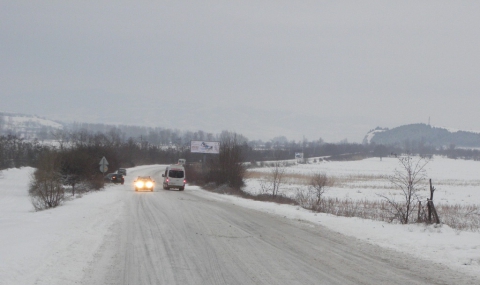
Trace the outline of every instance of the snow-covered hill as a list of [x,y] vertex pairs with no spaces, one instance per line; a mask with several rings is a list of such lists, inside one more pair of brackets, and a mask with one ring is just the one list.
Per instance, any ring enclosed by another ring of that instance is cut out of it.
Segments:
[[374,136],[378,133],[386,131],[388,129],[384,129],[382,128],[378,127],[374,129],[369,131],[365,136],[364,140],[363,138],[363,143],[365,143],[369,144]]
[[425,124],[409,124],[390,129],[386,128],[377,128],[368,132],[364,138],[363,143],[372,143],[388,145],[404,145],[405,141],[416,142],[436,147],[441,147],[448,146],[453,144],[457,147],[472,148],[476,148],[480,147],[480,132],[460,130],[442,127],[437,127]]
[[46,138],[49,132],[55,130],[63,129],[64,127],[62,124],[51,120],[33,115],[18,114],[14,113],[0,112],[0,134],[14,134],[27,139],[36,138]]

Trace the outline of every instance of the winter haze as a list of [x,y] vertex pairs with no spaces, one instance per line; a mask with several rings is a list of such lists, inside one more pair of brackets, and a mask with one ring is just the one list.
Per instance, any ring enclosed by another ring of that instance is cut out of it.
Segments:
[[427,123],[430,117],[433,125],[469,130],[480,130],[479,94],[480,86],[480,32],[480,1],[240,1],[226,3],[215,1],[1,1],[0,18],[0,111],[34,114],[55,120],[138,125],[204,131],[217,133],[223,130],[235,131],[253,139],[267,140],[282,134],[291,140],[322,138],[326,141],[335,142],[345,139],[352,142],[360,142],[366,133],[375,126],[390,127],[413,123]]

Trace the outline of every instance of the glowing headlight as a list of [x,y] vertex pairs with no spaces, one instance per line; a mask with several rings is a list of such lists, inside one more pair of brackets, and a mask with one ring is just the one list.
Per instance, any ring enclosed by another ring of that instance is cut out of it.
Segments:
[[142,188],[144,186],[144,182],[142,181],[137,181],[135,185],[137,188]]
[[147,182],[146,183],[146,187],[148,188],[152,188],[153,186],[153,182],[149,181]]

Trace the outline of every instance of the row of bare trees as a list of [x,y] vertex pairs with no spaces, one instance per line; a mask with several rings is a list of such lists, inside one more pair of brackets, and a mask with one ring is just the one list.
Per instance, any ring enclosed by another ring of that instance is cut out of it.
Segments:
[[55,207],[61,204],[65,198],[66,187],[69,186],[69,192],[74,196],[78,190],[86,191],[97,190],[103,187],[103,177],[98,168],[99,157],[103,155],[107,155],[111,158],[110,163],[114,168],[119,165],[113,151],[105,148],[89,146],[91,147],[82,147],[58,149],[50,149],[41,153],[38,158],[35,165],[36,169],[31,178],[29,192],[33,205],[36,210],[40,210]]
[[0,136],[0,170],[3,169],[15,167],[32,166],[35,162],[36,159],[41,152],[48,148],[48,147],[40,145],[38,141],[27,141],[22,138],[18,137],[14,135],[6,135],[4,136]]

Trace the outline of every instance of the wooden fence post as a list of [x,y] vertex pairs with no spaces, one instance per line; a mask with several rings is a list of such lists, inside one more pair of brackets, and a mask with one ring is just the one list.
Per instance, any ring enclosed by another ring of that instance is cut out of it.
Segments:
[[417,222],[422,222],[421,218],[420,214],[421,216],[421,206],[422,208],[421,203],[421,201],[418,201],[418,211],[417,218]]
[[427,199],[428,218],[428,222],[431,223],[432,221],[432,212],[434,209],[432,211],[433,203],[433,196],[435,189],[436,191],[435,187],[433,187],[431,178],[430,180],[429,178],[430,190],[430,199]]

